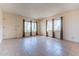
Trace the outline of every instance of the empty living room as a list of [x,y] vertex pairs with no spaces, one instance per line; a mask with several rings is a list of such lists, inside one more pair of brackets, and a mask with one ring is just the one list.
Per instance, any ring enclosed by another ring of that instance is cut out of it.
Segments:
[[0,56],[79,56],[79,3],[0,3]]

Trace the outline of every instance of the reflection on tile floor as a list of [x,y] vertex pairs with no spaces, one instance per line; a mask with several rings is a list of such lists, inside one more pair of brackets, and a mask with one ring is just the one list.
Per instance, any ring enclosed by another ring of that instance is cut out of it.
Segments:
[[72,42],[63,40],[60,40],[48,37],[42,36],[38,36],[34,37],[31,37],[19,39],[13,39],[3,40],[1,44],[0,45],[0,55],[3,56],[66,56],[64,55],[68,56],[70,55],[74,56],[79,55],[79,44],[77,43]]

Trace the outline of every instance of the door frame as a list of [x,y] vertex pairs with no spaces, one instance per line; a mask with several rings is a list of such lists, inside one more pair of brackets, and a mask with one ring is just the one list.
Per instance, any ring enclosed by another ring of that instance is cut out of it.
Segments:
[[25,27],[24,22],[25,24],[25,19],[23,19],[23,33],[22,37],[25,37]]
[[60,39],[63,40],[63,17],[61,17],[61,28]]

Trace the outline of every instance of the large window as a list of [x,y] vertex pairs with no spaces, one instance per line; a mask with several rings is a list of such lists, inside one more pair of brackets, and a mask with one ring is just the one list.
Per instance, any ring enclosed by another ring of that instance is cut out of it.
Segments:
[[25,27],[25,32],[30,32],[30,22],[26,22],[24,23]]
[[54,21],[54,28],[55,38],[56,38],[60,39],[61,33],[61,18],[56,18]]
[[61,27],[61,19],[58,19],[54,21],[54,31],[60,31]]
[[32,32],[36,32],[36,23],[32,23]]
[[47,23],[47,31],[53,30],[52,29],[52,21],[49,20]]
[[[30,26],[31,26],[30,22],[26,22],[24,23],[25,27],[25,32],[30,32]],[[32,22],[32,32],[36,32],[36,23]]]

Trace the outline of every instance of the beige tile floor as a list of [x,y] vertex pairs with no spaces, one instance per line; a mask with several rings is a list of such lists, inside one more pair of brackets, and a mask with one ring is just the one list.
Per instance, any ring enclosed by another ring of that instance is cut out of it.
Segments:
[[73,56],[78,56],[79,54],[79,44],[77,43],[72,42],[63,40],[60,40],[48,37],[41,36],[37,36],[35,37],[31,37],[19,39],[13,39],[3,40],[1,44],[0,45],[0,56],[70,56],[68,55]]

